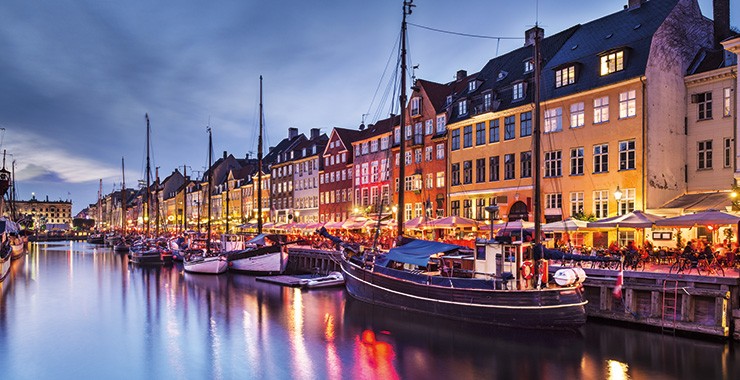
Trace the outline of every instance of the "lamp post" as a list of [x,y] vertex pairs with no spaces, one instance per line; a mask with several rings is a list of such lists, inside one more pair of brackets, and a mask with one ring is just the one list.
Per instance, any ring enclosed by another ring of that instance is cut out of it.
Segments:
[[488,213],[490,221],[490,237],[489,237],[492,241],[493,237],[493,221],[497,219],[497,215],[499,210],[499,206],[497,205],[490,205],[486,207],[485,208],[485,209]]
[[[617,215],[621,215],[621,203],[620,203],[623,194],[618,185],[614,193],[614,197],[617,202]],[[616,240],[618,245],[620,245],[619,224],[617,224],[616,227]]]

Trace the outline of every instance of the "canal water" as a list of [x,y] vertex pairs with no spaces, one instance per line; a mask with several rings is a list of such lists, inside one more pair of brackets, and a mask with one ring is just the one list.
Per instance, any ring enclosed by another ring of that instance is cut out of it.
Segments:
[[341,287],[307,291],[256,281],[254,277],[229,273],[219,276],[185,274],[181,266],[148,268],[129,265],[127,256],[85,243],[35,243],[30,254],[14,264],[9,278],[0,285],[0,379],[456,379],[740,379],[740,351],[737,343],[684,338],[590,322],[581,331],[560,333],[504,329],[436,320],[428,317],[379,308],[349,299]]

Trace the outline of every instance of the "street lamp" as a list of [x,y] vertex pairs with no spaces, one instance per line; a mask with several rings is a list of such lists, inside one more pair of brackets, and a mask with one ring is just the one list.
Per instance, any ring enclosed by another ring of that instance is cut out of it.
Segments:
[[485,208],[489,215],[490,221],[490,238],[492,241],[493,237],[493,222],[496,218],[497,220],[497,215],[499,210],[499,206],[494,204],[495,205],[490,205],[486,207]]
[[[623,194],[618,185],[617,188],[614,193],[614,198],[616,199],[617,203],[617,215],[620,215],[621,203],[620,203]],[[618,245],[620,245],[619,224],[617,224],[616,227],[616,240]]]

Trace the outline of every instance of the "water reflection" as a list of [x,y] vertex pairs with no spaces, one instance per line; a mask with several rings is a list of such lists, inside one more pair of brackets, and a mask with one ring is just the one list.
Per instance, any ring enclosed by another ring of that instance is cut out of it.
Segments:
[[[3,378],[195,378],[362,379],[455,378],[609,379],[740,378],[738,350],[725,343],[685,339],[591,323],[580,331],[559,333],[505,329],[440,320],[364,304],[347,298],[341,288],[306,291],[259,282],[247,275],[210,276],[185,273],[181,267],[141,267],[130,265],[126,256],[82,243],[52,243],[33,246],[33,253],[13,264],[10,280],[0,286],[0,366]],[[31,366],[27,365],[29,358],[41,358]]]

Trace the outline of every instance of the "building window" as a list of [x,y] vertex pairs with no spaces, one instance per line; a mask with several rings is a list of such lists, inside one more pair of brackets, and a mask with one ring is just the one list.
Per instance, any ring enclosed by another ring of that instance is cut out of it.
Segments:
[[500,128],[499,121],[500,119],[489,120],[489,143],[495,143],[500,141]]
[[434,148],[432,146],[429,146],[425,147],[425,161],[432,161],[433,157],[433,152]]
[[609,100],[608,95],[604,97],[594,99],[594,124],[609,122]]
[[620,119],[632,117],[636,116],[636,94],[635,90],[631,90],[619,94],[619,117]]
[[485,198],[479,198],[475,200],[475,214],[474,216],[476,220],[483,220],[486,215],[485,209],[486,205],[486,201]]
[[463,182],[464,184],[468,184],[472,183],[472,160],[468,160],[463,162]]
[[460,129],[453,129],[451,133],[451,149],[452,151],[459,150],[460,148]]
[[622,191],[623,195],[621,199],[618,202],[617,207],[617,211],[619,215],[623,215],[631,212],[635,210],[635,206],[636,190],[633,188],[629,188]]
[[437,172],[436,175],[436,187],[439,188],[443,188],[445,185],[445,177],[444,172]]
[[483,101],[483,103],[484,111],[489,112],[487,111],[491,111],[492,105],[492,93],[489,92],[489,93],[484,94]]
[[601,56],[600,63],[601,61],[601,66],[600,73],[602,76],[610,74],[624,69],[624,51],[618,51]]
[[520,116],[520,137],[530,136],[532,133],[532,111],[528,112],[523,112]]
[[472,147],[473,142],[471,141],[473,140],[472,125],[468,126],[466,126],[462,129],[464,130],[463,137],[463,147],[466,148]]
[[626,170],[635,169],[635,140],[628,140],[619,142],[619,150],[620,170]]
[[405,203],[405,208],[404,212],[405,216],[405,220],[410,220],[412,217],[412,209],[413,205],[409,203],[407,203],[406,205]]
[[468,92],[472,92],[476,90],[477,86],[477,82],[474,80],[470,80],[468,84]]
[[414,158],[415,156],[415,163],[419,163],[422,162],[422,152],[421,148],[417,148],[419,149],[415,149],[414,154],[415,152]]
[[533,60],[526,60],[524,63],[524,73],[528,73],[534,70],[534,65]]
[[712,92],[706,92],[704,93],[694,94],[693,99],[698,106],[698,119],[701,120],[712,119]]
[[384,150],[388,149],[389,141],[389,137],[387,136],[385,136],[381,138],[380,150]]
[[483,145],[486,143],[485,128],[485,124],[486,123],[482,122],[476,124],[475,140],[476,146]]
[[515,155],[513,154],[506,154],[505,157],[504,169],[505,173],[505,180],[512,179],[516,178],[515,177]]
[[453,163],[451,166],[451,186],[455,186],[460,184],[460,164],[458,163]]
[[453,200],[455,201],[451,201],[451,215],[454,216],[459,216],[460,212],[460,201],[458,200]]
[[599,144],[594,146],[593,151],[594,169],[594,173],[604,173],[608,172],[608,144]]
[[570,128],[576,128],[584,126],[585,122],[584,102],[581,102],[570,105]]
[[573,216],[583,212],[584,210],[584,192],[570,192],[570,216]]
[[553,109],[545,109],[545,118],[544,131],[545,133],[561,131],[562,129],[562,107],[558,107]]
[[463,217],[471,219],[472,217],[472,200],[470,199],[464,199],[463,202]]
[[514,84],[513,89],[513,99],[514,101],[523,99],[524,95],[524,82],[522,82]]
[[575,66],[570,66],[556,71],[555,76],[556,74],[555,81],[555,87],[558,88],[567,85],[575,83]]
[[421,122],[415,124],[414,135],[414,144],[422,144],[423,140],[423,126]]
[[708,140],[704,141],[698,141],[698,169],[701,170],[708,169],[712,169],[712,140]]
[[515,138],[515,116],[514,115],[505,117],[505,134],[504,139],[506,140],[510,140]]
[[723,91],[723,115],[724,117],[728,117],[732,115],[732,95],[731,97],[732,89],[730,88],[724,88]]
[[439,160],[443,160],[445,156],[445,149],[444,144],[437,144],[436,147],[436,153],[437,151],[436,158]]
[[411,99],[411,116],[417,116],[421,114],[421,107],[422,101],[421,103],[421,98],[417,97],[415,97]]
[[571,148],[570,161],[570,175],[584,175],[584,147]]
[[406,165],[410,165],[412,162],[412,152],[410,151],[406,151],[405,154],[405,163]]
[[544,157],[545,171],[545,177],[558,177],[562,176],[562,151],[550,151],[545,153]]
[[433,120],[431,119],[425,121],[425,135],[432,135],[433,133]]
[[437,134],[441,134],[444,133],[446,124],[446,117],[443,115],[437,117],[437,123],[436,130]]
[[526,152],[521,152],[520,156],[521,178],[530,178],[532,175],[532,154],[531,150]]
[[727,168],[731,167],[732,151],[732,139],[730,138],[725,138],[724,140],[723,161],[724,167]]
[[467,102],[468,101],[464,100],[458,103],[458,115],[462,116],[467,114]]
[[545,207],[549,209],[558,209],[562,208],[562,193],[548,193],[545,198],[546,204],[545,202]]
[[608,216],[608,200],[609,194],[608,190],[598,190],[593,192],[593,211],[596,218],[604,218]]
[[480,159],[476,159],[476,182],[478,183],[485,182],[486,180],[486,167],[485,163],[486,159],[484,158],[478,158]]
[[499,156],[492,156],[494,157],[489,157],[489,181],[493,182],[494,181],[499,181],[500,179],[500,161]]

